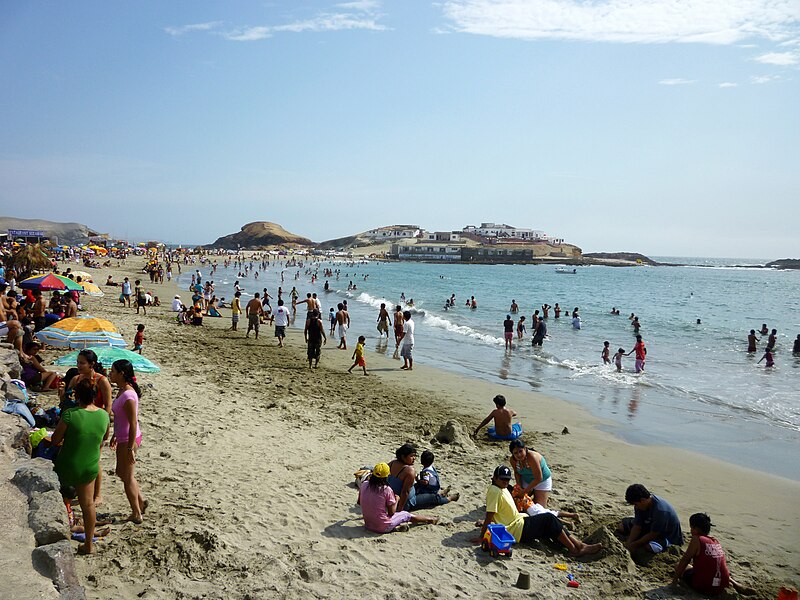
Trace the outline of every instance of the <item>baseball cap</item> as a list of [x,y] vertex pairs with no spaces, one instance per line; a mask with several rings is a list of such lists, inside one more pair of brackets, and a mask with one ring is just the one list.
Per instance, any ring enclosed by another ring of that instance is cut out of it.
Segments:
[[376,477],[380,478],[384,478],[388,477],[390,473],[390,469],[387,463],[378,463],[373,469],[372,474]]
[[499,479],[504,480],[508,480],[512,479],[513,475],[511,470],[508,466],[502,465],[496,468],[493,477]]

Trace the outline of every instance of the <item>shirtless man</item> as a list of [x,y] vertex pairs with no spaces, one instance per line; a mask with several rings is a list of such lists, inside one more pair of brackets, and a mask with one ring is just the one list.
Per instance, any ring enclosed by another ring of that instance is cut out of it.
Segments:
[[510,436],[512,433],[512,420],[516,413],[512,410],[506,407],[506,401],[505,397],[501,395],[496,395],[493,400],[496,408],[478,425],[474,432],[474,436],[477,436],[481,428],[487,425],[490,421],[494,420],[495,435],[499,436]]
[[254,298],[249,301],[245,309],[245,313],[248,319],[248,328],[245,336],[249,338],[249,334],[251,330],[255,329],[255,339],[258,339],[260,321],[260,317],[263,312],[259,293],[255,293]]
[[46,326],[46,320],[45,316],[46,312],[46,306],[41,290],[34,290],[33,294],[35,301],[33,308],[33,316],[35,327],[35,331],[39,331]]
[[757,337],[754,329],[751,329],[748,338],[748,352],[756,352],[757,350],[756,343],[760,341],[760,338]]
[[512,301],[510,308],[510,312],[513,314],[518,312],[519,308],[514,298]]
[[402,308],[400,305],[397,305],[394,315],[394,331],[396,342],[398,348],[402,337],[403,333],[403,321],[404,323]]
[[339,303],[337,306],[338,310],[336,314],[337,330],[337,334],[340,340],[340,344],[336,347],[339,349],[347,349],[346,340],[346,332],[350,322],[349,315],[343,304]]
[[379,312],[377,329],[381,337],[382,337],[385,332],[388,341],[389,333],[389,326],[391,325],[390,318],[388,311],[387,311],[385,303],[381,303]]
[[556,319],[560,318],[561,309],[558,303],[556,303],[556,304],[554,307],[554,316]]
[[74,299],[71,294],[65,294],[65,298],[67,299],[65,314],[65,318],[77,317],[78,307]]
[[296,314],[298,304],[306,304],[306,308],[307,312],[306,317],[306,321],[310,320],[311,314],[316,307],[314,300],[311,293],[307,293],[306,299],[299,301],[295,301],[293,304],[293,309]]

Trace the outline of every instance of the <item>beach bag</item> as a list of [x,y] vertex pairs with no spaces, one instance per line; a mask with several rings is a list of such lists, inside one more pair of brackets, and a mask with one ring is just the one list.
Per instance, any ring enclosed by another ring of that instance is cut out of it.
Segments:
[[120,303],[124,304],[125,302],[124,294],[120,293],[119,300]]

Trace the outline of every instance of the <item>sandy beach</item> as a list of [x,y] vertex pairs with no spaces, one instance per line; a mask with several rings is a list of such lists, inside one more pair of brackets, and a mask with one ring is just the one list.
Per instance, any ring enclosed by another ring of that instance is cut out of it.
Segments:
[[[84,298],[85,313],[110,319],[131,342],[137,322],[146,324],[144,354],[161,366],[161,374],[140,376],[143,443],[137,462],[137,477],[151,506],[142,525],[117,524],[92,557],[79,557],[78,569],[89,598],[303,598],[312,597],[451,598],[484,597],[665,598],[692,596],[669,586],[672,570],[681,555],[669,552],[655,558],[647,567],[637,567],[609,530],[618,519],[633,512],[623,501],[626,485],[639,481],[675,506],[686,532],[691,512],[710,513],[734,578],[758,589],[758,598],[774,599],[780,586],[800,583],[800,509],[800,483],[735,466],[736,456],[726,463],[672,448],[630,445],[601,430],[602,422],[571,404],[535,393],[461,377],[418,363],[412,372],[399,371],[399,362],[368,350],[366,358],[371,377],[346,373],[352,351],[337,350],[334,342],[324,346],[319,371],[308,372],[302,332],[289,328],[286,348],[278,349],[270,326],[262,326],[260,339],[244,339],[245,319],[237,332],[229,331],[228,309],[221,319],[205,318],[203,328],[177,325],[169,305],[176,292],[188,303],[189,293],[169,285],[146,285],[164,304],[142,316],[118,303],[112,287],[103,298]],[[461,435],[451,445],[432,441],[441,426],[452,419],[468,432],[492,409],[491,397],[502,392],[520,416],[526,442],[544,454],[553,471],[554,487],[550,507],[578,511],[584,520],[574,533],[607,546],[600,555],[576,562],[551,545],[516,548],[512,559],[493,560],[470,541],[476,535],[475,520],[483,517],[485,492],[494,466],[507,462],[507,445]],[[377,535],[365,531],[356,502],[353,471],[392,458],[396,447],[407,441],[433,450],[443,482],[461,494],[460,500],[432,511],[443,518],[438,526],[412,527],[411,532]],[[128,508],[120,481],[113,476],[113,454],[104,450],[104,511],[123,519]],[[95,282],[140,277],[141,260],[129,258],[127,267],[96,270]],[[552,566],[565,561],[582,586],[569,590],[565,574]],[[532,589],[525,592],[514,587],[519,571],[531,573]],[[375,341],[373,323],[353,323],[351,335],[365,334]]]

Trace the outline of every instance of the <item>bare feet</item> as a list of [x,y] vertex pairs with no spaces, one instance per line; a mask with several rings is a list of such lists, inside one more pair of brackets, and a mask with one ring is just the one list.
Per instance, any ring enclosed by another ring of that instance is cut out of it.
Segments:
[[78,555],[83,555],[94,554],[94,546],[89,543],[79,544],[77,551]]
[[582,523],[582,520],[579,514],[577,513],[575,513],[573,517],[574,522],[578,524]]
[[132,522],[136,524],[142,524],[143,520],[141,515],[136,516],[138,515],[130,514],[126,520],[127,521]]
[[406,532],[410,529],[408,523],[401,523],[401,524],[396,527],[395,527],[394,531],[399,532]]
[[145,499],[142,503],[140,508],[142,515],[144,515],[149,505],[149,501]]
[[447,497],[450,502],[455,502],[459,500],[460,496],[460,494],[459,493],[455,493],[447,496]]
[[103,504],[103,500],[101,496],[97,496],[99,497],[94,498],[94,503],[95,507],[98,507],[102,505]]
[[582,543],[580,547],[576,546],[576,551],[570,553],[571,556],[585,556],[595,554],[603,548],[602,543],[592,544],[584,544]]

